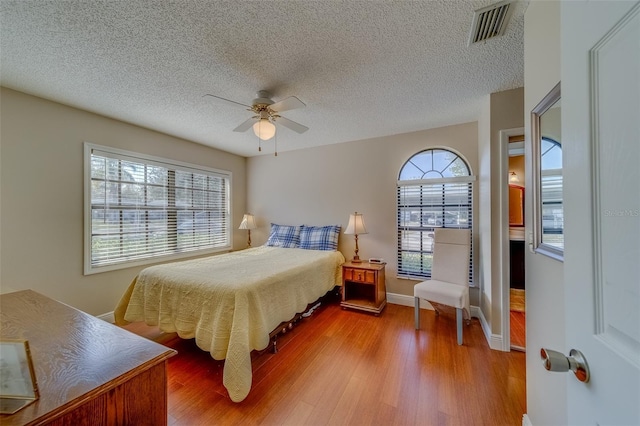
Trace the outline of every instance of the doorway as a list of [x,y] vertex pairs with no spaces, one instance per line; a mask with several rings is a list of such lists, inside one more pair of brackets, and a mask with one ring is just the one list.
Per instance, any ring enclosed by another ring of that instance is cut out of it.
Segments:
[[[524,127],[500,130],[500,176],[499,180],[500,194],[500,287],[501,298],[500,305],[502,330],[501,335],[501,350],[506,351],[516,350],[525,351],[526,347],[526,292],[524,268],[524,256],[527,246],[525,227],[525,192],[526,194]],[[510,210],[510,199],[512,199],[513,206]],[[510,309],[513,299],[514,309]],[[514,285],[512,290],[512,281]]]
[[509,233],[509,258],[508,262],[509,272],[508,278],[509,290],[509,322],[510,350],[526,351],[526,296],[524,255],[525,251],[524,214],[525,184],[524,135],[513,135],[508,137],[508,187],[509,221],[508,225]]

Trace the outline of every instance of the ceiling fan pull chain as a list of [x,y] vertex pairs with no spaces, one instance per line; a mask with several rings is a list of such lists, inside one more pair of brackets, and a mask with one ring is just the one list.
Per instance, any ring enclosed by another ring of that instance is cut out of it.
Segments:
[[275,155],[273,155],[277,157],[278,153],[277,152],[277,140],[278,136],[277,135],[277,131],[275,135],[274,134],[275,140]]

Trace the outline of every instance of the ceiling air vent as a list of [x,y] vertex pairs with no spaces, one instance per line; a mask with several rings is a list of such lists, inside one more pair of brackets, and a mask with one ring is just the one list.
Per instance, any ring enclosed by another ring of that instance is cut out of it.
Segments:
[[506,0],[475,11],[472,24],[468,45],[470,45],[487,40],[494,37],[504,34],[507,25],[512,13],[512,0]]

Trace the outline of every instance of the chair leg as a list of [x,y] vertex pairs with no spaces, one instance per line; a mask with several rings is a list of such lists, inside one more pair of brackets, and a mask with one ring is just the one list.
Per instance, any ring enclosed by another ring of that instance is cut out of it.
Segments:
[[458,345],[462,345],[463,343],[463,309],[457,308],[456,309],[457,331],[457,341]]
[[415,325],[415,329],[418,330],[420,329],[420,298],[418,297],[414,297],[414,309]]

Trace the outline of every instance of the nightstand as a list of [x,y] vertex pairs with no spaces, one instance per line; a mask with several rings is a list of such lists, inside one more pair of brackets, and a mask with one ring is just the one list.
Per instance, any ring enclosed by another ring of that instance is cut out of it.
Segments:
[[346,308],[355,309],[373,313],[377,315],[383,310],[386,304],[385,264],[374,264],[366,262],[358,263],[347,262],[342,265],[342,298],[341,307]]

